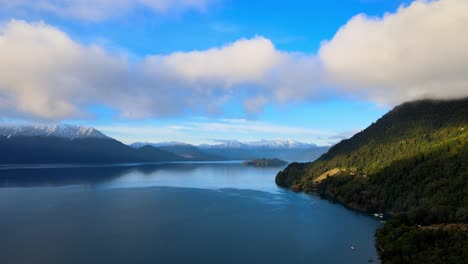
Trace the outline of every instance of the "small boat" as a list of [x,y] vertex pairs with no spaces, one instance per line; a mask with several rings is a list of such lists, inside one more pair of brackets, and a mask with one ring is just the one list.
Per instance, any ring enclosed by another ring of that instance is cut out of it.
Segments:
[[353,246],[350,247],[351,250],[355,250],[356,248]]

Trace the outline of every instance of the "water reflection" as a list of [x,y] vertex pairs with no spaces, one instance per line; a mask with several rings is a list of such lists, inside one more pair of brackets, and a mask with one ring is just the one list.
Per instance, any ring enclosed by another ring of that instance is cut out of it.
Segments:
[[226,163],[214,162],[216,163],[176,163],[154,164],[134,164],[99,166],[71,166],[49,166],[37,165],[33,167],[3,167],[0,171],[0,187],[54,187],[76,185],[98,188],[127,188],[160,186],[183,187],[216,189],[223,188],[248,189],[275,192],[279,190],[274,183],[274,177],[281,168],[262,168],[246,167],[239,163],[232,162]]

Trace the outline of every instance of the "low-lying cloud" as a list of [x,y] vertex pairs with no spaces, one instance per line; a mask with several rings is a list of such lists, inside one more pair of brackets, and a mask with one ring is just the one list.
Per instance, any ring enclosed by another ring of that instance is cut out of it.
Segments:
[[[393,105],[405,101],[424,98],[448,99],[468,96],[468,26],[468,0],[442,0],[438,1],[417,1],[390,14],[380,17],[355,16],[342,27],[331,40],[324,42],[317,54],[294,53],[278,50],[270,40],[261,36],[241,39],[223,46],[200,51],[178,52],[166,55],[152,54],[134,61],[129,61],[125,56],[113,53],[98,45],[85,45],[73,39],[60,29],[42,22],[35,23],[13,20],[0,27],[0,109],[6,117],[25,116],[47,119],[60,119],[85,116],[89,114],[85,109],[91,105],[103,105],[115,110],[122,118],[145,118],[163,116],[175,116],[191,113],[216,115],[220,113],[223,105],[231,100],[242,100],[247,114],[260,112],[267,103],[283,103],[324,97],[331,93],[371,100],[380,104]],[[179,1],[186,3],[195,3],[199,1]]]

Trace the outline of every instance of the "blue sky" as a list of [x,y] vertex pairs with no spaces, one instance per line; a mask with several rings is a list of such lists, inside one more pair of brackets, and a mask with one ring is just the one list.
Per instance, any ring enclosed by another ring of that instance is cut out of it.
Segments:
[[[395,105],[404,101],[430,97],[451,98],[466,95],[466,90],[451,83],[441,83],[439,79],[428,80],[428,71],[423,64],[432,64],[431,59],[411,67],[424,70],[399,73],[400,65],[384,56],[391,54],[413,54],[413,44],[399,41],[410,33],[422,43],[417,52],[434,53],[442,52],[426,43],[425,38],[436,35],[463,43],[459,32],[449,35],[443,27],[435,27],[432,36],[424,36],[417,23],[435,14],[444,17],[467,6],[462,0],[422,1],[355,0],[281,1],[214,0],[90,1],[45,1],[41,3],[25,0],[0,1],[0,54],[11,54],[5,67],[16,67],[10,72],[32,77],[30,83],[18,77],[0,76],[0,107],[3,119],[84,124],[96,127],[105,133],[127,143],[134,141],[183,141],[191,143],[205,143],[215,139],[235,139],[246,141],[265,139],[292,139],[324,145],[331,144],[370,125]],[[466,69],[466,58],[455,55],[457,61],[446,59],[456,68]],[[456,24],[447,26],[463,29],[463,19],[453,19]],[[413,21],[415,26],[406,28],[402,25]],[[444,94],[436,83],[448,88]]]
[[145,8],[137,8],[124,15],[99,21],[82,21],[48,12],[27,12],[23,10],[13,12],[5,8],[1,14],[4,21],[13,17],[17,19],[24,19],[32,21],[43,20],[52,25],[59,27],[77,39],[90,43],[98,41],[115,49],[122,49],[138,56],[157,53],[170,53],[176,51],[202,50],[232,42],[240,38],[261,35],[271,39],[279,49],[293,51],[314,52],[319,48],[321,41],[331,39],[338,29],[352,17],[360,13],[364,13],[373,16],[381,16],[387,12],[394,12],[399,6],[412,2],[401,0],[328,0],[308,1],[302,0],[278,1],[218,0],[202,11],[194,10],[187,10],[181,13],[155,13]]

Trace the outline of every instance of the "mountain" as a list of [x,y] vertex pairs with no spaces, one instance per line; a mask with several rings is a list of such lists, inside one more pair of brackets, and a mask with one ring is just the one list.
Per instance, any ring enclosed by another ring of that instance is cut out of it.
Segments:
[[130,144],[131,147],[138,148],[148,145],[155,147],[159,147],[178,146],[195,146],[187,143],[171,141],[172,142],[149,143],[151,142],[137,142]]
[[187,159],[195,161],[201,161],[222,160],[226,159],[219,156],[210,154],[203,151],[197,147],[193,145],[188,144],[179,142],[169,142],[155,143],[141,142],[137,142],[130,145],[132,147],[137,148],[147,146],[157,147],[157,148]]
[[211,145],[205,144],[198,146],[205,149],[215,148],[238,149],[298,149],[305,149],[316,148],[318,145],[312,144],[299,142],[294,140],[264,140],[249,142],[242,142],[235,140],[221,140],[219,144]]
[[130,145],[133,147],[139,147],[147,145],[153,146],[180,156],[194,160],[248,160],[260,158],[278,158],[289,161],[298,161],[313,160],[317,158],[326,151],[329,147],[320,147],[314,144],[303,143],[292,140],[265,140],[250,142],[242,142],[235,140],[222,140],[217,144],[210,145],[204,144],[196,146],[181,142],[165,142],[159,143],[137,142]]
[[265,140],[250,142],[241,142],[234,140],[227,140],[225,141],[221,141],[220,144],[210,145],[205,144],[198,147],[205,152],[214,155],[223,157],[234,160],[248,160],[260,158],[277,158],[289,161],[298,161],[313,160],[317,158],[326,151],[329,147],[320,147],[314,144],[303,143],[292,140]]
[[7,137],[26,137],[30,136],[45,137],[57,137],[69,139],[88,138],[108,138],[107,136],[95,129],[91,127],[85,127],[76,125],[60,124],[38,124],[40,125],[24,124],[25,125],[10,123],[0,123],[0,136]]
[[52,125],[20,125],[5,123],[0,123],[0,164],[50,163],[115,163],[138,162],[173,161],[183,160],[183,158],[174,154],[154,147],[132,148],[116,140],[106,136],[104,134],[93,128],[71,125],[54,124]]
[[315,192],[325,197],[342,203],[351,208],[370,213],[384,213],[392,218],[377,232],[376,241],[383,263],[462,263],[467,260],[468,248],[468,98],[459,100],[443,101],[426,100],[402,104],[395,108],[365,130],[348,139],[337,144],[315,161],[310,163],[293,163],[277,175],[276,181],[278,185],[298,191]]
[[129,146],[107,136],[94,128],[75,125],[59,124],[36,125],[30,124],[17,124],[0,122],[0,164],[51,163],[115,163],[138,162],[173,161],[189,160],[194,161],[217,160],[238,160],[259,158],[288,157],[292,160],[301,160],[305,157],[313,159],[324,151],[312,144],[306,144],[294,141],[263,141],[246,143],[236,142],[225,143],[211,146],[196,146],[179,142],[152,143],[142,142],[137,142]]

